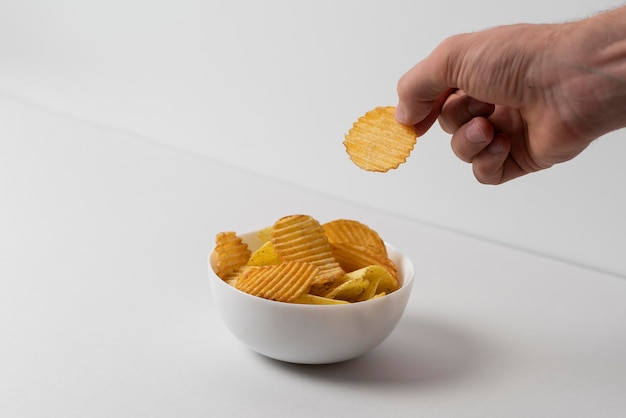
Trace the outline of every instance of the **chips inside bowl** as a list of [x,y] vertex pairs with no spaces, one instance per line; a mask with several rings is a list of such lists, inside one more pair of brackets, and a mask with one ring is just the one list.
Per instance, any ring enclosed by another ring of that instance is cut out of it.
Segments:
[[400,124],[395,118],[395,107],[390,106],[386,107],[378,107],[368,112],[357,120],[345,136],[344,145],[352,161],[361,168],[368,171],[384,172],[396,168],[407,160],[417,141],[417,133],[413,127]]
[[353,220],[341,219],[322,224],[311,216],[298,214],[280,218],[272,226],[258,231],[255,235],[256,246],[252,248],[233,231],[216,234],[216,245],[211,257],[211,264],[217,276],[230,285],[244,292],[263,298],[282,302],[302,304],[330,305],[362,302],[392,293],[400,287],[397,266],[389,256],[384,242],[377,232],[366,225]]

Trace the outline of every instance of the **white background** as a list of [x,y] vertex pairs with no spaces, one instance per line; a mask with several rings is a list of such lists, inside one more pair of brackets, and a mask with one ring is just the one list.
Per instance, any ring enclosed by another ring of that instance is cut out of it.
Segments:
[[[5,99],[17,100],[116,129],[144,139],[164,143],[345,200],[380,208],[392,214],[460,231],[623,276],[626,275],[626,219],[625,179],[626,131],[615,132],[598,141],[573,162],[496,187],[479,185],[473,178],[470,167],[455,158],[449,148],[449,138],[437,127],[422,138],[406,164],[385,175],[362,172],[349,161],[342,144],[343,136],[357,117],[374,106],[396,104],[396,79],[448,35],[514,22],[555,22],[579,18],[621,3],[617,1],[548,0],[508,1],[497,0],[395,1],[162,1],[87,1],[1,0],[0,5],[0,93]],[[228,182],[228,178],[215,178],[214,182]],[[247,193],[241,187],[232,193]]]
[[[449,138],[436,128],[421,140],[408,162],[392,173],[377,175],[358,170],[348,159],[340,143],[353,120],[372,106],[395,103],[396,78],[448,34],[509,22],[564,20],[587,14],[608,4],[517,2],[377,2],[247,3],[115,1],[0,1],[0,418],[195,417],[314,417],[325,416],[526,417],[622,417],[626,408],[626,281],[623,179],[624,131],[600,140],[573,162],[497,187],[480,186],[449,150]],[[207,255],[219,230],[250,231],[289,213],[309,213],[322,221],[346,216],[370,224],[412,260],[416,266],[415,288],[400,324],[383,344],[354,361],[313,367],[275,362],[251,352],[231,335],[221,319],[207,277]]]

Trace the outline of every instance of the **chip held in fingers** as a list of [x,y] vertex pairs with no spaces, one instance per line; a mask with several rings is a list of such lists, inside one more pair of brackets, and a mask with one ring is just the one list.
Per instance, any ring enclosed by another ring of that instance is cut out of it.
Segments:
[[211,264],[216,273],[223,281],[248,294],[275,301],[300,304],[333,305],[361,302],[383,296],[393,292],[400,287],[397,277],[397,269],[393,261],[388,256],[384,242],[377,232],[364,224],[350,219],[339,219],[322,224],[311,216],[297,214],[280,218],[270,227],[258,231],[258,248],[251,248],[234,232],[221,232],[216,235],[216,246],[211,256]]
[[417,134],[414,127],[400,124],[395,118],[395,106],[378,107],[368,112],[357,120],[345,136],[344,145],[351,160],[358,166],[364,170],[378,172],[386,172],[397,167],[406,161],[417,142]]

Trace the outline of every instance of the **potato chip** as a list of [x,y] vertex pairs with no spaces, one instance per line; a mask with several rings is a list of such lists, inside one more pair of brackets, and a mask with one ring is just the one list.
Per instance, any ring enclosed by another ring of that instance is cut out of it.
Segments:
[[369,280],[361,276],[356,275],[347,280],[323,296],[327,298],[332,299],[344,300],[350,302],[354,302],[358,301],[360,296],[367,290],[370,284]]
[[249,259],[246,265],[249,266],[259,266],[272,265],[279,264],[280,260],[277,254],[271,241],[266,241],[263,245],[254,252]]
[[345,219],[338,219],[322,224],[324,231],[330,243],[351,243],[375,247],[385,254],[388,254],[384,242],[377,232],[368,226],[355,220]]
[[269,241],[271,233],[272,227],[273,226],[269,226],[261,229],[256,232],[256,234],[260,242],[263,243]]
[[294,261],[287,261],[280,264],[269,266],[253,267],[246,270],[237,279],[235,287],[240,290],[250,294],[268,299],[284,302],[292,302],[301,295],[307,292],[313,280],[318,273],[319,268],[309,263]]
[[398,280],[391,275],[385,267],[377,265],[372,265],[346,274],[343,279],[351,281],[358,280],[364,280],[368,282],[368,287],[359,296],[355,301],[362,301],[372,299],[376,294],[383,293],[391,293],[399,288]]
[[338,285],[337,278],[333,280],[328,280],[320,281],[312,283],[311,287],[309,290],[309,294],[316,296],[322,296]]
[[387,255],[375,247],[351,243],[335,243],[331,245],[333,255],[345,271],[349,272],[373,265],[378,265],[382,266],[388,270],[392,277],[397,278],[397,268],[393,262]]
[[214,258],[212,261],[217,276],[223,279],[237,269],[245,265],[250,257],[251,253],[248,247],[235,232],[230,231],[228,232],[221,232],[217,234],[215,239],[216,245],[214,252]]
[[228,284],[234,287],[236,287],[236,283],[238,279],[244,272],[252,267],[247,266],[243,266],[236,269],[232,272],[225,275],[222,279]]
[[344,275],[344,271],[333,256],[331,246],[320,223],[310,215],[292,215],[278,219],[272,229],[270,240],[279,258],[284,261],[294,260],[311,263],[319,268],[319,272],[313,283],[320,286]]
[[350,302],[343,300],[336,299],[332,299],[320,296],[310,294],[306,293],[308,294],[303,294],[294,299],[293,303],[305,304],[322,305],[330,305],[349,304]]
[[345,136],[344,145],[352,161],[361,168],[368,171],[384,172],[396,168],[407,160],[417,141],[417,134],[414,127],[403,125],[397,122],[394,115],[396,107],[390,106],[388,107],[378,107],[368,112],[357,120]]

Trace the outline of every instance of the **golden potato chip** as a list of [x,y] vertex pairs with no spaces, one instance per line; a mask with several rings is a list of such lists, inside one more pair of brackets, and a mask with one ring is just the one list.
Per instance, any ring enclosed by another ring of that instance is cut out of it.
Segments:
[[344,300],[325,298],[327,297],[318,296],[306,293],[308,294],[303,294],[294,299],[294,303],[304,304],[325,305],[349,304],[350,302]]
[[271,241],[266,241],[263,245],[254,252],[249,259],[246,265],[249,266],[255,266],[274,265],[279,263],[280,261],[278,256]]
[[223,279],[228,275],[246,264],[251,254],[249,248],[235,232],[230,231],[228,232],[221,232],[217,234],[215,239],[216,245],[214,251],[214,256],[211,263],[214,264],[214,269],[217,276]]
[[260,242],[263,243],[269,241],[271,233],[272,227],[273,226],[269,226],[261,229],[256,232],[256,234]]
[[417,134],[414,127],[403,125],[397,122],[394,115],[395,107],[378,107],[368,112],[357,120],[345,136],[344,145],[352,161],[361,168],[368,171],[384,172],[396,168],[407,160],[417,141]]
[[370,282],[365,278],[361,276],[355,276],[347,280],[323,296],[327,298],[343,300],[350,302],[354,302],[358,301],[360,296],[368,289]]
[[331,280],[327,279],[313,282],[309,291],[310,294],[316,296],[322,296],[329,292],[332,289],[336,287],[341,284],[340,278],[337,277]]
[[382,266],[388,270],[392,277],[397,278],[397,268],[391,259],[384,253],[376,247],[351,243],[331,243],[333,255],[338,262],[345,271],[350,272],[373,265],[378,265]]
[[377,232],[368,226],[355,220],[343,219],[338,219],[323,224],[323,229],[330,243],[352,243],[375,247],[385,254],[387,254],[387,250],[385,246],[384,242]]
[[376,294],[385,293],[391,293],[398,289],[399,285],[398,280],[391,275],[385,267],[377,265],[371,265],[346,274],[342,279],[351,281],[356,280],[364,280],[368,282],[368,286],[359,296],[355,301],[362,301],[372,299]]
[[225,275],[222,279],[228,284],[234,287],[236,287],[236,283],[240,275],[244,273],[244,272],[252,267],[247,266],[243,266],[236,269],[232,272]]
[[272,229],[270,240],[281,261],[298,261],[307,262],[319,267],[319,272],[313,283],[320,286],[344,275],[344,271],[333,256],[331,246],[320,223],[310,215],[290,215],[277,220]]
[[294,261],[287,261],[280,264],[268,266],[254,267],[245,270],[238,278],[234,287],[246,293],[264,298],[284,302],[291,302],[301,295],[307,292],[312,281],[320,269],[309,263]]

